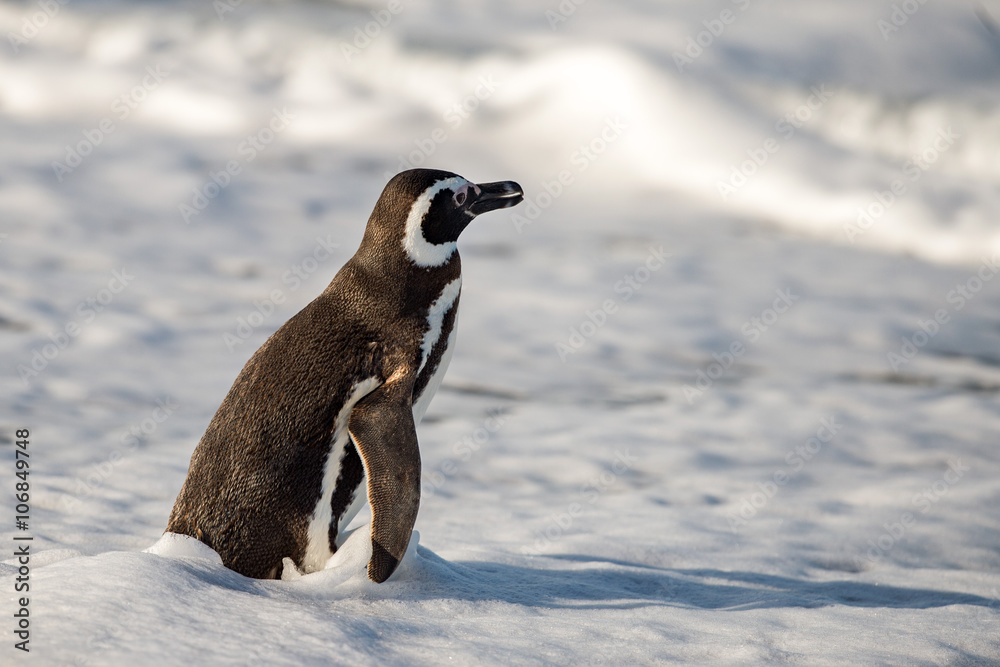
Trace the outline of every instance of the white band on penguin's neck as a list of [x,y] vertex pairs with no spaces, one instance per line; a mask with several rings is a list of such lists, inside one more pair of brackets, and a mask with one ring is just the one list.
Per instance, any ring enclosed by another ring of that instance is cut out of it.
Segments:
[[454,190],[469,182],[465,179],[460,177],[453,177],[438,181],[421,193],[412,206],[406,221],[403,245],[407,257],[417,265],[423,267],[431,267],[440,266],[449,260],[458,245],[454,241],[440,244],[433,244],[427,241],[423,234],[422,223],[430,208],[433,199],[442,189],[450,189]]

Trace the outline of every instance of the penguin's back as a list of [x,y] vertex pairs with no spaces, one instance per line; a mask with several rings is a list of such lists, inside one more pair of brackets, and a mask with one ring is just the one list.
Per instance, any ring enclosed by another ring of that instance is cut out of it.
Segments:
[[342,409],[360,384],[372,389],[384,381],[386,360],[395,356],[394,364],[406,363],[404,339],[420,335],[407,322],[398,322],[389,341],[381,324],[378,300],[365,300],[346,266],[328,289],[282,326],[253,355],[235,381],[194,452],[189,473],[171,515],[167,530],[194,536],[220,553],[226,566],[252,577],[265,578],[279,575],[282,556],[288,556],[300,564],[308,548],[308,527],[321,495],[325,468],[335,432],[344,430]]

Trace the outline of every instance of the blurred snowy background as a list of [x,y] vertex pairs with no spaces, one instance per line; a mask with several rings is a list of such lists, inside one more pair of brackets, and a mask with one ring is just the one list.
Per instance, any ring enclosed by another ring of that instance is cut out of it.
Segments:
[[[3,357],[4,549],[14,542],[14,429],[31,429],[32,662],[39,664],[573,664],[753,663],[970,665],[1000,663],[1000,279],[1000,2],[772,0],[472,3],[463,1],[342,2],[3,0],[0,7],[0,340]],[[362,556],[345,549],[339,567],[289,582],[249,581],[208,560],[141,554],[160,537],[195,444],[242,365],[267,336],[319,293],[360,242],[365,221],[388,176],[411,165],[444,168],[478,181],[516,179],[527,191],[524,205],[480,218],[460,239],[465,275],[456,356],[419,433],[425,473],[418,542],[392,581],[366,585]],[[3,664],[12,658],[13,566],[8,560],[3,573]]]

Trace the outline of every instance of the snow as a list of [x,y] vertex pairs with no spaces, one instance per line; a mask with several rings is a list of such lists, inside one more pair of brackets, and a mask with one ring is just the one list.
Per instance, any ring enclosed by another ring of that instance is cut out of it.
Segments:
[[[14,550],[14,429],[31,429],[31,655],[37,664],[760,664],[997,664],[1000,660],[1000,460],[995,445],[1000,423],[1000,281],[998,78],[997,4],[766,0],[582,3],[362,2],[67,2],[16,51],[7,34],[21,34],[39,4],[0,2],[0,344],[9,380],[3,385],[4,549]],[[229,571],[200,543],[161,536],[195,444],[242,365],[271,332],[318,294],[360,242],[364,222],[389,175],[416,162],[482,182],[515,179],[527,190],[524,204],[477,218],[459,240],[465,276],[454,360],[419,430],[425,484],[416,531],[397,573],[381,586],[366,580],[366,515],[323,571],[256,582]],[[0,562],[5,617],[14,614],[16,559]],[[11,623],[0,656],[15,655]]]

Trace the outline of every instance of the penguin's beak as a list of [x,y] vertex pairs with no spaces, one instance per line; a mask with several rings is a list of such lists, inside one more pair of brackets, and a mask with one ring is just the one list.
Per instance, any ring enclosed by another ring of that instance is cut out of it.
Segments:
[[469,206],[469,210],[477,216],[490,211],[515,206],[523,200],[523,190],[520,185],[512,181],[505,181],[475,185],[481,191],[475,201]]

